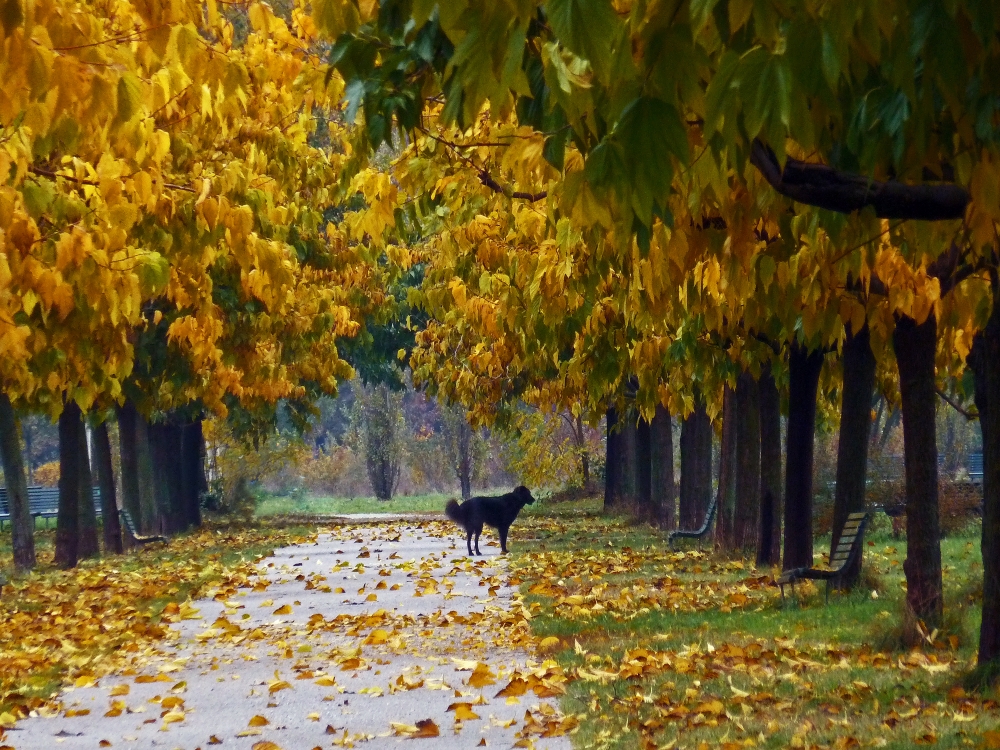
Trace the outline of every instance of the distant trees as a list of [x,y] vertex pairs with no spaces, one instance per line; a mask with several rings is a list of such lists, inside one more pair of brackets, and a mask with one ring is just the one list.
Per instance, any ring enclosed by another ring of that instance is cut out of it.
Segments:
[[399,482],[402,465],[403,444],[402,439],[403,426],[401,408],[401,395],[392,391],[385,383],[366,390],[361,400],[362,428],[362,442],[368,476],[375,496],[382,501],[391,500]]

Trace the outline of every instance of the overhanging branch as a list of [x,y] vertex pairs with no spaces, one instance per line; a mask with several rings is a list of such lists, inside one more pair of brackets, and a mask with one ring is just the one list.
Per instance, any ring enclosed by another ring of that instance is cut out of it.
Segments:
[[913,185],[893,181],[885,182],[874,181],[863,176],[838,170],[822,164],[812,164],[788,157],[783,170],[774,152],[758,138],[751,145],[750,161],[776,191],[798,202],[841,213],[850,213],[871,207],[879,218],[934,221],[963,218],[969,199],[969,193],[958,185],[944,183]]

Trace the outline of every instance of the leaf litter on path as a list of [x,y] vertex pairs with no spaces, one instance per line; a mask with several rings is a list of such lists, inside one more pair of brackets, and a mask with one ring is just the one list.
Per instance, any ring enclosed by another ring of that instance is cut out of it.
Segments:
[[[237,748],[286,748],[384,746],[409,737],[424,747],[455,747],[456,736],[471,747],[485,739],[489,746],[567,748],[577,719],[562,715],[554,700],[561,694],[557,664],[532,662],[525,651],[537,648],[523,604],[496,558],[469,559],[449,524],[425,522],[331,528],[302,544],[281,548],[236,580],[227,579],[198,599],[170,609],[165,633],[107,669],[97,670],[63,689],[56,718],[31,718],[17,722],[17,749],[50,747],[54,733],[71,730],[80,736],[61,737],[60,748],[92,748],[99,738],[127,746],[169,743],[173,747],[203,747],[220,742]],[[526,683],[529,689],[496,697],[503,685]]]

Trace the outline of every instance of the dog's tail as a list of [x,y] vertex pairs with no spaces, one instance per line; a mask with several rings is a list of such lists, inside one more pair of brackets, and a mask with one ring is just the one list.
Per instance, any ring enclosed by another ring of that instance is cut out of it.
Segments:
[[451,520],[464,528],[465,526],[465,515],[464,510],[457,500],[451,498],[446,505],[445,510],[446,516]]

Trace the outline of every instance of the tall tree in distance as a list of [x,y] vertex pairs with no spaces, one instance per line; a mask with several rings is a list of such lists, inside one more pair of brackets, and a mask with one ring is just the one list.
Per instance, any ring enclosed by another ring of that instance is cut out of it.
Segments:
[[401,417],[399,399],[387,384],[380,384],[366,390],[361,399],[362,439],[366,468],[373,492],[379,501],[391,500],[397,488],[402,466],[402,452]]
[[446,447],[452,468],[459,483],[462,499],[467,501],[472,495],[472,484],[475,456],[475,433],[469,422],[464,408],[459,404],[447,404],[441,408],[441,418]]

